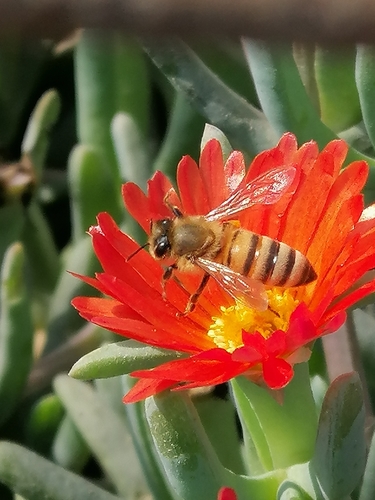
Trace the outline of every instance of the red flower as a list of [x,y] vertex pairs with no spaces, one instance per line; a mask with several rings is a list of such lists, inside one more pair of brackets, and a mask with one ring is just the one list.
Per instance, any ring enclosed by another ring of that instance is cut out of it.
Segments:
[[[107,213],[98,214],[98,224],[89,229],[93,245],[104,271],[94,278],[80,277],[105,294],[108,298],[77,297],[72,302],[83,317],[98,325],[130,338],[149,344],[186,353],[186,358],[166,363],[153,369],[136,371],[131,374],[140,379],[125,397],[125,402],[134,402],[167,389],[178,390],[221,383],[241,374],[275,389],[285,386],[293,377],[293,364],[309,359],[311,341],[335,330],[344,322],[346,309],[375,289],[375,280],[358,286],[358,280],[374,266],[375,246],[375,215],[373,206],[364,211],[362,190],[368,176],[368,165],[360,160],[341,170],[347,151],[347,145],[341,140],[332,141],[321,153],[313,141],[298,148],[293,134],[285,134],[276,147],[257,156],[246,173],[242,153],[233,152],[224,165],[219,143],[212,139],[203,150],[199,166],[187,155],[178,165],[177,176],[178,192],[172,195],[184,215],[206,214],[226,200],[241,182],[249,183],[261,174],[280,166],[295,166],[296,176],[289,190],[275,203],[254,205],[235,215],[240,227],[281,241],[304,254],[309,260],[317,274],[317,279],[308,285],[291,288],[270,287],[267,291],[269,307],[265,312],[253,309],[235,301],[212,278],[202,293],[193,312],[183,316],[187,301],[186,289],[192,294],[200,283],[201,274],[178,272],[178,277],[183,286],[174,280],[168,280],[164,299],[161,283],[162,267],[143,249],[127,262],[126,258],[140,246],[129,237],[122,233]],[[123,185],[123,196],[127,209],[147,233],[151,221],[172,216],[163,199],[173,186],[162,173],[157,172],[149,182],[147,195],[131,182]]]
[[219,489],[217,500],[237,500],[237,498],[236,494],[234,490],[228,487],[223,487]]

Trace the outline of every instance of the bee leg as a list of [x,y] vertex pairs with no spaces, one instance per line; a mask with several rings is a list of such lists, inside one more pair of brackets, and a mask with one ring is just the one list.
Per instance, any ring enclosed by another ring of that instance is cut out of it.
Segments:
[[268,309],[273,313],[280,318],[280,314],[269,306],[268,305]]
[[191,295],[188,301],[187,305],[185,309],[184,315],[186,315],[190,313],[194,310],[196,303],[199,297],[203,291],[210,277],[209,273],[205,273],[200,284],[195,293]]
[[172,264],[164,269],[164,272],[162,278],[162,283],[161,281],[162,287],[162,294],[163,300],[166,300],[166,282],[172,277],[173,273],[174,270],[177,269],[177,265],[176,264]]
[[177,206],[172,205],[169,201],[169,199],[173,190],[172,189],[168,191],[163,200],[164,204],[169,208],[174,215],[175,217],[179,218],[183,217],[183,214]]

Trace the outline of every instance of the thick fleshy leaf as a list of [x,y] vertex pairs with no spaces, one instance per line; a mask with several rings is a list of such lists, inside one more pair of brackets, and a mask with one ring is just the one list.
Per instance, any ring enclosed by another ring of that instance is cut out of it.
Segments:
[[11,415],[22,396],[33,361],[33,347],[34,329],[31,311],[31,302],[25,282],[25,254],[21,243],[13,243],[6,252],[1,269],[0,291],[1,297],[0,332],[0,421],[1,425]]
[[364,309],[360,308],[352,310],[352,319],[354,323],[355,332],[358,339],[358,345],[360,352],[361,358],[365,372],[368,389],[370,394],[375,394],[375,377],[372,376],[373,372],[375,356],[375,344],[373,335],[368,332],[375,332],[375,319],[372,310],[372,304]]
[[[309,97],[303,84],[295,62],[291,45],[282,47],[266,42],[255,40],[244,40],[243,45],[253,77],[262,109],[272,125],[280,135],[288,130],[293,132],[301,142],[307,141],[313,138],[322,148],[330,141],[336,138],[332,131],[322,123]],[[373,166],[375,161],[350,147],[347,162],[361,159],[365,160]]]
[[280,47],[263,41],[245,39],[243,43],[244,49],[254,80],[260,102],[267,117],[275,129],[281,134],[287,130],[293,131],[302,142],[314,138],[322,146],[334,138],[334,134],[321,122],[305,90],[294,59],[291,46]]
[[367,45],[358,45],[357,50],[355,69],[355,76],[361,108],[363,120],[369,137],[373,146],[375,143],[375,130],[373,118],[375,109],[373,100],[371,97],[375,79],[375,54],[374,47]]
[[121,179],[134,182],[144,187],[147,179],[151,174],[151,162],[149,156],[149,152],[145,146],[145,139],[134,118],[130,113],[122,112],[117,112],[111,123],[111,133],[113,140],[121,177]]
[[84,145],[77,145],[71,152],[68,165],[68,177],[71,199],[72,229],[74,241],[77,241],[83,237],[88,228],[94,221],[97,213],[103,211],[108,210],[117,221],[120,221],[122,216],[121,198],[119,195],[120,184],[115,182],[107,167],[99,153],[95,148]]
[[0,245],[0,266],[1,264],[5,253],[8,248],[12,244],[19,240],[21,236],[23,224],[25,223],[25,218],[24,209],[21,203],[15,202],[11,204],[0,207],[0,230],[1,234]]
[[[82,320],[77,314],[75,310],[70,306],[70,302],[75,296],[87,294],[90,289],[90,295],[93,295],[92,289],[85,284],[76,279],[64,270],[51,298],[51,303],[49,307],[48,336],[45,352],[50,351],[65,340],[83,324]],[[86,275],[93,275],[98,269],[98,262],[93,252],[89,238],[84,237],[67,250],[66,267],[69,271],[76,271]]]
[[[59,95],[55,89],[50,89],[43,94],[38,101],[30,117],[22,143],[21,149],[23,154],[31,159],[36,174],[38,179],[41,177],[47,153],[49,137],[50,132],[57,120],[60,112],[61,102]],[[30,56],[26,57],[29,61]]]
[[50,393],[38,399],[34,404],[25,421],[25,443],[28,448],[32,449],[36,452],[46,456],[50,453],[51,447],[57,431],[64,417],[65,411],[63,405],[55,394]]
[[287,480],[281,484],[278,490],[277,495],[277,500],[314,500],[302,487],[295,483],[289,480]]
[[232,400],[226,396],[227,387],[220,386],[212,389],[208,389],[206,393],[200,394],[198,390],[196,395],[191,391],[192,400],[199,414],[201,421],[222,465],[236,474],[245,474],[248,469],[244,462],[242,454],[242,440],[238,432],[237,413]]
[[190,101],[210,123],[220,128],[226,135],[234,147],[238,147],[253,155],[271,145],[275,139],[274,134],[264,118],[263,114],[222,82],[187,45],[178,40],[174,40],[173,44],[151,43],[144,42],[145,49],[155,63],[163,72],[177,90],[184,92]]
[[[220,488],[228,485],[236,491],[239,499],[256,498],[275,498],[277,487],[283,474],[278,472],[259,478],[250,478],[232,473],[221,465],[203,428],[198,415],[189,397],[185,394],[170,394],[166,393],[158,397],[151,398],[146,401],[146,417],[148,421],[152,437],[160,460],[163,465],[166,476],[172,488],[177,495],[185,500],[195,500],[199,498],[216,499]],[[171,436],[176,436],[171,447]]]
[[66,409],[68,414],[101,465],[117,491],[125,498],[134,495],[138,488],[139,478],[136,467],[126,467],[130,460],[134,460],[131,438],[123,421],[117,412],[108,405],[103,404],[97,392],[86,383],[72,379],[65,375],[60,375],[55,379],[54,384],[56,392]]
[[[36,89],[43,76],[45,65],[51,54],[50,47],[46,46],[42,39],[37,38],[26,40],[19,36],[13,36],[9,34],[4,39],[4,43],[1,48],[0,57],[0,73],[2,77],[0,88],[1,102],[0,113],[2,117],[6,117],[0,125],[0,147],[3,152],[16,140],[19,133],[20,122],[26,117],[25,111],[39,93]],[[44,125],[43,118],[39,116],[38,119],[34,118],[33,129],[38,129],[40,124]],[[39,133],[36,133],[33,138],[38,137]],[[49,91],[49,93],[55,93],[55,91]]]
[[74,471],[78,473],[83,470],[91,455],[90,449],[89,448],[71,419],[66,415],[59,427],[59,428],[54,437],[52,452],[53,460],[58,464],[68,470]]
[[4,441],[0,443],[0,481],[16,492],[29,500],[39,500],[43,498],[51,500],[101,500],[120,500],[120,497],[114,495],[96,486],[90,481],[88,481],[47,460],[39,455],[17,444]]
[[339,132],[356,124],[361,120],[361,112],[356,84],[354,75],[355,59],[355,47],[337,48],[318,47],[315,52],[315,59],[314,63],[315,73],[319,96],[321,115],[322,121],[334,131]]
[[168,114],[169,118],[167,129],[157,156],[152,166],[153,171],[160,170],[166,174],[172,179],[175,177],[175,172],[176,166],[182,155],[190,154],[194,157],[197,157],[199,152],[199,142],[204,129],[204,117],[197,111],[196,107],[192,106],[184,92],[176,91],[173,104]]
[[70,376],[77,379],[86,380],[111,377],[129,373],[135,370],[152,368],[160,364],[182,356],[183,355],[171,350],[166,351],[142,344],[130,340],[105,345],[87,354],[74,364],[69,373]]
[[313,451],[317,420],[314,400],[311,391],[307,363],[296,365],[296,375],[279,396],[283,399],[279,402],[266,389],[257,386],[243,377],[239,377],[231,382],[236,403],[244,433],[248,434],[251,439],[264,470],[271,470],[282,468],[309,460]]
[[375,435],[373,435],[368,455],[367,460],[366,466],[360,491],[359,500],[373,500],[375,497],[375,477],[374,473],[375,467]]
[[40,295],[42,299],[49,298],[56,288],[61,267],[58,251],[55,243],[47,220],[41,208],[37,202],[33,200],[24,212],[26,216],[25,218],[21,240],[24,246],[29,266],[29,279],[35,295]]
[[354,373],[348,373],[337,378],[329,388],[323,403],[319,421],[317,438],[314,455],[311,461],[311,468],[325,494],[332,500],[340,500],[349,495],[358,485],[364,471],[366,459],[366,445],[364,433],[365,415],[361,385],[358,375]]
[[[187,396],[183,394],[167,394],[146,401],[146,415],[156,448],[168,479],[176,493],[185,500],[192,500],[197,498],[215,498],[219,489],[225,482],[225,470],[220,464],[202,427],[195,409]],[[177,436],[173,443],[173,449],[170,448],[170,436]]]
[[225,163],[233,149],[229,141],[223,132],[218,128],[206,122],[203,134],[201,140],[201,152],[206,144],[212,139],[218,140],[221,146],[223,153],[223,158]]
[[130,42],[128,38],[119,33],[103,33],[98,30],[83,30],[75,49],[75,68],[77,103],[77,132],[80,142],[85,145],[91,146],[100,152],[105,163],[110,169],[114,179],[118,182],[120,178],[114,149],[110,131],[112,118],[119,111],[129,112],[141,130],[146,132],[148,125],[149,83],[144,56],[136,42]]
[[[173,500],[173,496],[157,455],[157,452],[154,446],[146,418],[144,406],[144,401],[138,403],[126,405],[122,403],[122,408],[125,413],[134,445],[138,455],[143,471],[151,492],[155,498],[169,500]],[[121,377],[121,382],[122,392],[128,392],[133,385],[133,379],[126,375]]]

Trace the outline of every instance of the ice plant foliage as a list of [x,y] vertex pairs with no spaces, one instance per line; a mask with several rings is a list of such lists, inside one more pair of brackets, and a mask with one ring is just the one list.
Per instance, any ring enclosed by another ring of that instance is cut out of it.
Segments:
[[[267,291],[269,307],[266,311],[259,311],[234,300],[211,278],[199,299],[195,311],[183,315],[189,295],[196,290],[202,275],[198,269],[196,273],[176,272],[179,281],[171,279],[167,283],[164,297],[161,282],[163,268],[143,249],[127,262],[127,257],[140,247],[130,237],[120,231],[108,213],[99,213],[96,226],[90,228],[94,250],[104,269],[93,278],[79,276],[106,296],[102,298],[76,297],[72,303],[85,319],[119,334],[151,345],[187,353],[185,358],[165,363],[152,369],[132,372],[139,380],[123,400],[133,402],[167,389],[178,390],[222,383],[241,374],[258,383],[277,389],[284,387],[293,377],[293,365],[309,358],[312,341],[337,329],[345,319],[345,309],[375,290],[375,280],[363,282],[364,274],[374,267],[375,247],[375,212],[373,206],[365,209],[361,192],[368,175],[368,165],[360,160],[342,169],[348,146],[341,140],[331,141],[321,153],[313,141],[298,148],[295,137],[289,133],[283,136],[276,147],[258,155],[246,170],[242,153],[234,151],[224,164],[220,144],[215,140],[209,141],[202,152],[198,166],[188,155],[180,161],[177,171],[177,189],[172,197],[184,215],[205,215],[226,200],[241,182],[247,183],[271,169],[292,166],[297,170],[292,185],[276,203],[250,206],[233,217],[240,227],[281,241],[304,254],[309,260],[317,274],[317,279],[307,285],[293,288],[270,287]],[[163,173],[157,172],[149,182],[147,195],[136,184],[126,183],[123,187],[123,196],[126,208],[146,232],[150,232],[150,221],[173,216],[163,200],[173,186]]]

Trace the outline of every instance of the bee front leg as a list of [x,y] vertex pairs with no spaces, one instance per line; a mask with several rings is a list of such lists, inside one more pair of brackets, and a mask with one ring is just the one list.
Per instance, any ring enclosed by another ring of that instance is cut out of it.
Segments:
[[200,284],[195,293],[191,295],[188,301],[187,305],[185,309],[184,315],[186,315],[192,312],[195,308],[196,303],[199,297],[203,291],[209,279],[210,275],[207,273],[205,273]]
[[162,286],[162,294],[163,300],[166,300],[166,282],[172,277],[173,273],[173,271],[177,269],[177,265],[176,264],[172,264],[164,269],[164,273],[163,273],[161,282]]

